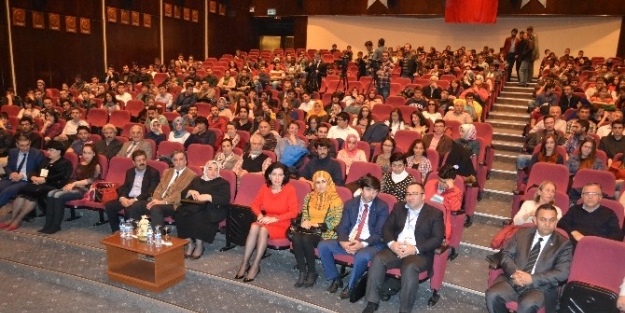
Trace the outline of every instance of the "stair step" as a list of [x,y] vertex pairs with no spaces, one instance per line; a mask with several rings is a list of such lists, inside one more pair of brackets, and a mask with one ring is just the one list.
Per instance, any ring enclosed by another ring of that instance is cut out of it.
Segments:
[[494,111],[490,112],[489,118],[491,118],[499,120],[514,121],[522,123],[526,123],[528,122],[530,118],[529,114],[525,113],[518,113],[502,111]]
[[497,233],[501,231],[502,227],[501,221],[494,221],[491,223],[474,222],[472,226],[464,229],[462,235],[462,243],[465,243],[473,245],[480,246],[485,248],[489,248],[491,240]]
[[[522,131],[526,125],[528,123],[526,122],[515,121],[496,119],[489,118],[485,121],[489,123],[495,128],[505,128],[517,130]],[[495,112],[491,112],[491,114],[493,113]]]
[[491,179],[516,180],[517,174],[516,170],[506,170],[498,168],[493,167],[491,171],[491,176],[490,174]]
[[515,133],[494,131],[493,134],[493,140],[502,141],[508,141],[513,142],[524,143],[525,139],[521,134]]
[[496,102],[499,103],[506,104],[523,105],[528,106],[528,103],[530,99],[521,98],[511,97],[501,97],[501,96],[497,98]]
[[[483,302],[483,294],[487,287],[488,269],[486,256],[495,252],[485,247],[475,246],[471,244],[462,243],[457,251],[460,255],[454,260],[447,263],[444,280],[446,284],[450,284],[469,289],[480,294]],[[464,305],[457,312],[468,312]],[[428,311],[438,308],[439,304],[433,307],[428,307]],[[448,307],[447,312],[453,310]]]
[[523,87],[519,86],[515,83],[513,84],[504,86],[503,90],[501,91],[522,92],[532,94],[534,90],[534,86]]
[[509,190],[500,190],[485,188],[482,193],[482,200],[478,202],[476,208],[476,212],[497,216],[501,216],[506,217],[510,215],[511,204],[513,197],[513,193]]
[[493,163],[493,170],[498,169],[508,171],[516,171],[516,159],[511,158],[503,160],[499,159],[496,158]]
[[499,103],[496,101],[493,106],[493,108],[491,112],[491,114],[494,112],[504,112],[523,113],[527,113],[527,105],[517,105],[513,104]]
[[504,179],[491,177],[490,179],[486,181],[485,188],[485,189],[490,190],[499,191],[503,192],[510,193],[516,188],[516,179],[512,180],[508,179]]
[[494,162],[502,162],[516,165],[516,161],[519,155],[521,154],[520,151],[496,151],[495,155]]
[[499,94],[499,97],[513,98],[517,98],[530,100],[533,99],[532,95],[532,91],[524,90],[513,90],[506,88]]
[[497,140],[493,140],[492,142],[495,149],[495,150],[508,151],[513,151],[518,152],[522,150],[523,144],[518,142],[501,141]]

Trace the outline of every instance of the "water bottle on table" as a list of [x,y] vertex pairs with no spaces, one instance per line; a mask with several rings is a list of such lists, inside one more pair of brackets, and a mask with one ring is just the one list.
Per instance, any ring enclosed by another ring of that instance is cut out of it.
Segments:
[[146,241],[148,245],[152,245],[154,242],[154,236],[153,238],[154,233],[152,228],[151,225],[148,224],[148,227],[146,235],[147,235],[147,241]]
[[162,246],[162,236],[160,226],[155,226],[154,241],[154,246],[158,248]]

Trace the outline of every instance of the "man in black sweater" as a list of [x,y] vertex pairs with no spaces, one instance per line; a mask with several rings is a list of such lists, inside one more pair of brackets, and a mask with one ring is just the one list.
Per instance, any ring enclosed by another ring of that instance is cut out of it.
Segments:
[[559,221],[557,227],[566,231],[574,245],[585,236],[594,236],[621,241],[623,237],[617,216],[610,208],[600,205],[600,201],[602,197],[602,189],[600,185],[596,183],[587,183],[582,190],[582,196],[583,204],[572,206],[569,210]]
[[320,170],[328,172],[337,186],[345,186],[344,177],[342,169],[339,163],[335,160],[329,157],[328,153],[332,144],[330,140],[326,138],[321,138],[316,140],[315,146],[318,156],[311,159],[300,172],[300,176],[299,180],[308,182],[312,185],[312,177],[314,173]]

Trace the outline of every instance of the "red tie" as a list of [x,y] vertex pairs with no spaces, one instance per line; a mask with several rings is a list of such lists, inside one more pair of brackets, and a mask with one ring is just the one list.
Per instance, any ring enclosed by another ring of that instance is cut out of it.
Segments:
[[360,240],[360,236],[365,225],[368,212],[368,204],[364,204],[364,209],[361,218],[361,220],[358,226],[355,238],[353,239],[356,240]]

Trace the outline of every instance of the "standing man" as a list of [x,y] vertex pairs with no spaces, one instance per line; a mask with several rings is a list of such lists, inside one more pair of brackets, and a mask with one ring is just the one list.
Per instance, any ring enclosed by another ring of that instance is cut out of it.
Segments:
[[415,302],[419,284],[419,272],[432,270],[435,250],[442,242],[444,238],[444,223],[442,211],[424,203],[425,199],[423,185],[416,183],[412,183],[406,189],[406,201],[396,203],[383,228],[383,240],[388,246],[374,256],[369,271],[366,293],[367,306],[363,312],[372,312],[378,309],[380,298],[379,293],[386,276],[386,270],[394,268],[400,268],[401,273],[400,312],[411,312]]
[[192,170],[187,167],[187,159],[185,151],[177,151],[172,154],[172,160],[173,168],[166,169],[160,182],[153,193],[152,200],[148,201],[149,199],[138,201],[134,204],[130,206],[129,215],[131,219],[140,220],[142,215],[150,215],[153,226],[160,226],[164,225],[164,217],[175,215],[175,211],[180,204],[181,193],[197,175]]
[[[510,79],[512,73],[512,69],[515,63],[517,56],[517,50],[520,40],[517,36],[518,31],[515,27],[511,32],[511,36],[506,38],[504,44],[504,48],[503,52],[506,53],[507,75],[508,79]],[[519,62],[516,62],[516,66],[517,76],[519,76]]]
[[[388,52],[385,51],[381,53],[381,57],[379,67],[376,73],[377,75],[377,85],[378,93],[384,98],[384,102],[389,97],[390,93],[391,76],[394,66],[390,59]],[[375,51],[377,52],[380,48]]]
[[532,25],[527,28],[527,37],[531,44],[532,51],[530,64],[529,69],[529,81],[533,80],[534,74],[534,62],[540,58],[540,52],[539,47],[538,38],[537,34],[534,33],[534,29]]
[[367,269],[367,264],[377,252],[381,251],[384,247],[382,240],[382,228],[389,214],[388,205],[377,197],[380,187],[380,181],[369,173],[359,179],[359,184],[362,189],[361,195],[346,202],[344,206],[341,221],[337,228],[338,239],[320,241],[318,248],[318,253],[321,259],[326,279],[333,281],[326,291],[334,294],[339,288],[343,287],[343,283],[337,270],[334,255],[354,255],[354,261],[353,268],[347,285],[340,294],[340,299],[349,299],[357,281]]
[[[160,181],[160,172],[147,164],[147,159],[145,151],[139,150],[135,150],[132,154],[134,168],[127,169],[124,182],[117,190],[120,199],[110,201],[105,204],[105,209],[111,229],[113,233],[119,230],[119,225],[117,222],[118,212],[124,209],[124,215],[127,217],[132,206],[137,204],[141,201],[147,200],[153,193]],[[139,208],[133,208],[136,210]]]
[[521,38],[518,45],[517,58],[517,62],[520,62],[520,65],[518,73],[519,75],[519,86],[526,87],[531,79],[531,74],[530,70],[534,63],[532,54],[533,50],[532,42],[528,39],[528,35],[522,31],[520,33]]
[[571,241],[555,231],[557,223],[557,210],[552,204],[543,204],[537,208],[534,221],[535,227],[520,228],[508,242],[503,250],[501,265],[504,273],[500,275],[486,292],[486,300],[488,311],[492,313],[507,313],[506,302],[513,301],[519,302],[517,312],[521,313],[530,312],[537,312],[543,305],[548,313],[555,312],[558,300],[558,284],[566,281],[569,275],[573,249]]

